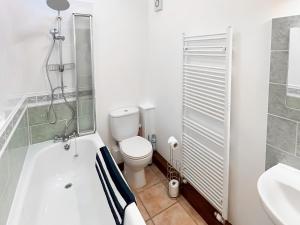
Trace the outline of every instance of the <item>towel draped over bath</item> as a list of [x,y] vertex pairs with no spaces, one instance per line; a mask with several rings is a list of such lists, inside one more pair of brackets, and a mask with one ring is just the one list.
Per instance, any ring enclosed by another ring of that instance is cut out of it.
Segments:
[[135,202],[135,198],[116,165],[107,147],[103,146],[105,147],[100,148],[96,156],[96,161],[95,165],[97,173],[107,199],[113,217],[117,225],[124,225],[125,210],[130,204]]

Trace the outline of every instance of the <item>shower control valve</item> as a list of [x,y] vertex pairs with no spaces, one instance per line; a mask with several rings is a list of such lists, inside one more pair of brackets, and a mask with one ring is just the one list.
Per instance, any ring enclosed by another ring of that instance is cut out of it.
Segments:
[[58,29],[54,28],[50,30],[50,34],[54,36],[57,34],[58,34],[59,30],[58,32]]

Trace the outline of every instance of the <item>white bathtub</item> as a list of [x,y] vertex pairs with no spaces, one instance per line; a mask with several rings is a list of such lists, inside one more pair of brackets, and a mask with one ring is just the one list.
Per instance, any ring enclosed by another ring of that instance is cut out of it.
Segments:
[[[95,134],[71,140],[71,147],[69,151],[65,151],[63,147],[65,143],[54,143],[51,141],[30,146],[25,161],[23,169],[14,200],[8,220],[7,225],[114,225],[115,221],[112,218],[110,209],[100,183],[95,167],[95,155],[97,150],[104,145],[98,134]],[[125,225],[146,225],[138,209],[135,204],[131,204],[125,211]],[[65,186],[71,182],[72,186],[66,190]],[[76,145],[77,149],[78,157],[74,157],[76,153]]]

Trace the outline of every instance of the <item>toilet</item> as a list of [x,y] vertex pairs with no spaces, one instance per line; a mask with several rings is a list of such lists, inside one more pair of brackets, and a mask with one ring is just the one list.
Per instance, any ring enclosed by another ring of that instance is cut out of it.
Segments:
[[110,114],[110,122],[111,132],[113,137],[118,143],[120,150],[122,156],[124,161],[124,176],[131,186],[135,188],[139,188],[146,185],[145,171],[144,170],[146,166],[150,163],[152,159],[153,151],[151,143],[143,137],[137,136],[138,134],[140,121],[139,118],[139,109],[136,107],[128,107],[112,111]]

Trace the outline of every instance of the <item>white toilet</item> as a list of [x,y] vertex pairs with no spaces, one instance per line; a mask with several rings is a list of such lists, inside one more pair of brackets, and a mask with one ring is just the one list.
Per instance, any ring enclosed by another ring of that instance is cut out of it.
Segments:
[[135,188],[139,188],[146,185],[146,181],[144,168],[148,165],[152,158],[153,152],[151,143],[143,137],[138,136],[139,124],[139,109],[136,107],[130,107],[126,108],[123,108],[110,112],[110,120],[111,132],[114,139],[118,142],[120,149],[121,154],[124,160],[124,176],[131,186]]

